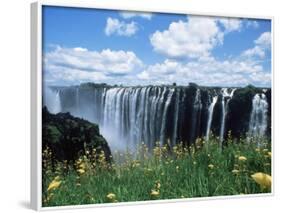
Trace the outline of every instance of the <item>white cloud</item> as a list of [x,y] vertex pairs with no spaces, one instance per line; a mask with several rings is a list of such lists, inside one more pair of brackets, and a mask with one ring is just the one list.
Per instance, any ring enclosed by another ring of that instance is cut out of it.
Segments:
[[172,22],[167,30],[154,32],[150,37],[150,41],[155,51],[159,53],[163,54],[171,58],[192,58],[205,57],[210,55],[212,50],[217,46],[223,44],[224,35],[233,31],[240,31],[243,25],[243,21],[238,18],[224,18],[193,16],[188,16],[187,21]]
[[245,50],[242,54],[242,56],[249,57],[253,57],[258,56],[256,57],[264,58],[265,56],[265,52],[261,47],[257,46],[256,46],[253,48]]
[[263,32],[257,40],[255,40],[255,44],[265,48],[270,48],[271,46],[271,33],[269,32],[264,32],[264,34]]
[[175,81],[177,84],[186,85],[190,82],[194,82],[200,85],[217,86],[244,86],[249,84],[262,85],[270,85],[270,73],[264,71],[262,66],[256,61],[250,60],[233,59],[227,60],[217,60],[211,57],[200,60],[193,60],[189,62],[181,62],[177,60],[166,59],[163,63],[157,63],[157,64],[148,66],[145,70],[137,75],[138,79],[141,81],[145,81],[154,84],[170,84]]
[[134,71],[140,70],[143,66],[142,61],[136,56],[134,52],[128,51],[113,51],[109,49],[105,49],[99,52],[95,51],[90,51],[84,48],[79,47],[73,48],[63,48],[59,46],[58,47],[44,55],[44,70],[46,73],[46,77],[50,76],[49,82],[53,77],[53,79],[65,81],[78,81],[82,80],[95,81],[104,81],[110,77],[127,75]]
[[259,23],[255,20],[249,19],[246,21],[246,27],[250,28],[251,27],[255,29],[257,29],[259,27]]
[[264,58],[268,49],[270,49],[271,45],[271,33],[269,32],[265,32],[261,34],[254,42],[256,45],[252,48],[248,49],[243,52],[242,52],[241,56],[244,57],[255,57]]
[[238,18],[218,18],[217,20],[224,26],[225,30],[225,32],[237,31],[241,30],[242,26],[242,21]]
[[124,12],[120,12],[121,17],[125,19],[131,19],[129,18],[139,17],[149,20],[152,18],[152,13],[144,12],[136,12],[126,11],[122,11]]
[[107,17],[107,21],[105,29],[105,33],[108,37],[109,36],[113,34],[116,34],[120,36],[126,36],[128,37],[133,35],[138,31],[138,27],[136,23],[132,21],[133,22],[128,23],[121,21],[120,21],[117,19],[109,17],[108,19]]
[[202,56],[208,56],[213,48],[218,44],[222,44],[223,40],[223,34],[220,30],[216,22],[215,18],[208,17],[190,16],[187,22],[183,21],[173,22],[170,24],[168,29],[163,31],[164,32],[157,31],[150,36],[150,40],[153,47],[155,51],[163,54],[169,57],[175,58],[176,57],[185,57],[194,58]]

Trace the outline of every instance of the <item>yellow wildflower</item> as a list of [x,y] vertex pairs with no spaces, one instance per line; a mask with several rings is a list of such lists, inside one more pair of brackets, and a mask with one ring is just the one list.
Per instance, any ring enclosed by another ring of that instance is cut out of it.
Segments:
[[213,164],[209,164],[208,166],[211,170],[212,168],[213,170],[214,166]]
[[85,172],[85,170],[83,169],[78,169],[77,171],[79,174],[80,175],[84,174]]
[[86,164],[84,163],[80,163],[78,166],[79,169],[83,169],[84,171],[86,168]]
[[257,173],[256,173],[252,175],[251,176],[255,182],[259,184],[262,187],[260,188],[266,189],[264,188],[269,189],[271,188],[272,179],[270,175],[260,172],[259,172]]
[[155,183],[155,187],[159,190],[161,186],[160,181],[156,181]]
[[272,153],[271,152],[268,152],[268,155],[271,159]]
[[152,189],[150,194],[152,198],[156,198],[159,197],[160,193],[158,190],[156,190]]
[[246,161],[248,159],[244,156],[239,156],[238,159],[240,161]]
[[61,183],[61,181],[54,179],[49,185],[47,191],[53,190],[59,187]]
[[110,201],[115,201],[116,199],[116,195],[114,193],[110,193],[105,197]]

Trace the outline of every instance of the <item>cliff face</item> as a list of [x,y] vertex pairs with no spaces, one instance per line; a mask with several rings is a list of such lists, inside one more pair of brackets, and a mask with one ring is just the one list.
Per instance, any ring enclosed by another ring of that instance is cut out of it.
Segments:
[[79,155],[83,155],[87,149],[91,150],[95,148],[97,151],[97,153],[104,152],[107,161],[110,161],[111,152],[106,140],[105,141],[104,137],[100,134],[98,125],[89,122],[83,119],[78,118],[74,117],[69,113],[65,113],[51,114],[45,106],[42,113],[42,149],[45,150],[48,146],[53,154],[54,160],[60,161],[65,160],[69,161],[76,160]]

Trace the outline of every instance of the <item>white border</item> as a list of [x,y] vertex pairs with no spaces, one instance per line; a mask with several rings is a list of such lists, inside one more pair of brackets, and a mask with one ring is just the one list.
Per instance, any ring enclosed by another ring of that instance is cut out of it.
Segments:
[[[275,143],[274,134],[274,101],[275,93],[274,86],[275,82],[274,75],[274,16],[250,16],[243,14],[229,14],[208,12],[204,12],[181,10],[166,10],[152,9],[152,7],[141,7],[135,8],[127,5],[125,6],[121,5],[117,2],[109,5],[105,2],[85,3],[60,3],[48,0],[39,0],[39,1],[31,4],[31,197],[31,208],[38,211],[47,210],[77,209],[97,207],[123,206],[128,205],[156,204],[161,203],[168,203],[192,201],[221,200],[226,199],[262,197],[271,197],[275,195],[275,175],[274,168],[275,162],[274,158],[275,154],[274,143]],[[263,19],[271,20],[272,53],[271,60],[272,67],[271,72],[272,79],[271,84],[271,131],[272,151],[273,155],[272,160],[272,175],[273,179],[272,192],[264,194],[234,195],[197,198],[159,200],[113,203],[77,205],[62,206],[56,207],[42,207],[42,176],[41,169],[42,137],[42,17],[42,6],[74,7],[79,8],[105,9],[112,10],[124,10],[131,11],[164,13],[197,15],[204,16],[229,17],[238,18]]]

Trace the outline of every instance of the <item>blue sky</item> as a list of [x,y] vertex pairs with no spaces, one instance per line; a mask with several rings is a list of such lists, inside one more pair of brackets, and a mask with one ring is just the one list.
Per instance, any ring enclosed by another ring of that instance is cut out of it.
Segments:
[[186,85],[190,82],[194,82],[200,85],[215,86],[244,86],[250,84],[269,87],[271,83],[271,20],[245,19],[218,17],[195,16],[158,13],[142,13],[119,11],[45,6],[43,10],[43,64],[44,82],[49,85],[75,85],[85,82],[131,85],[168,84],[175,82],[179,85]]

